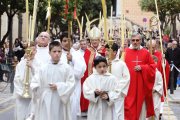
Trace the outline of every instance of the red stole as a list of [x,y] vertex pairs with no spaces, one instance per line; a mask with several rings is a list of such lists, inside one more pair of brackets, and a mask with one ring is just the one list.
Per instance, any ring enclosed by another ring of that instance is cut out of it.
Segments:
[[[155,64],[149,52],[145,49],[144,48],[140,50],[135,50],[127,48],[125,51],[125,61],[129,70],[130,74],[130,84],[128,93],[125,99],[125,119],[128,120],[138,120],[139,118],[143,102],[146,100],[147,112],[147,117],[154,115],[154,108],[152,94],[152,90],[154,85],[155,79],[155,75],[156,69]],[[134,69],[136,65],[140,65],[141,66],[141,70],[140,72],[136,72]]]

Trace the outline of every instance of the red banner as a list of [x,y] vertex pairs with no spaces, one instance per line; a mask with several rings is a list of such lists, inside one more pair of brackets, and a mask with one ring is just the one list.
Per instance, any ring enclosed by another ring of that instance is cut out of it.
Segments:
[[[67,14],[67,4],[68,0],[66,0],[65,11],[65,15],[68,15]],[[66,16],[65,17],[66,20]]]

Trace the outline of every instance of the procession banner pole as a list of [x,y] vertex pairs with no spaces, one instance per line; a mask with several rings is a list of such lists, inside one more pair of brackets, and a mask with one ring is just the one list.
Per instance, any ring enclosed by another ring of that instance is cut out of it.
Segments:
[[[30,58],[31,52],[32,54],[32,49],[30,49],[30,40],[33,41],[34,35],[34,31],[36,18],[37,10],[38,0],[35,0],[34,2],[33,17],[31,32],[28,32],[29,28],[28,24],[29,24],[28,22],[26,27],[27,31],[27,34],[26,32],[27,37],[26,35],[28,42],[28,48],[26,49],[25,50],[26,53],[28,57],[27,56],[28,61]],[[25,88],[24,92],[22,96],[24,98],[31,98],[31,95],[29,93],[29,84],[30,86],[29,81],[29,68],[27,65],[26,78]],[[26,17],[28,18],[27,21],[29,20],[29,13],[28,0],[26,0],[26,10],[27,14]],[[31,38],[28,38],[28,34],[31,34]],[[30,25],[31,27],[31,23],[30,21]],[[30,20],[31,22],[31,19]]]
[[[166,83],[166,78],[165,69],[164,62],[164,58],[162,58],[163,66],[163,67],[164,81],[166,94],[167,102],[168,110],[168,114],[169,120],[170,120],[169,106],[168,97],[168,95]],[[162,37],[160,26],[159,15],[158,11],[157,0],[155,0],[156,9],[158,22],[158,25],[160,37],[161,51],[163,55],[163,49],[162,43],[162,39],[161,35]]]
[[[47,12],[48,16],[47,14],[48,19],[47,32],[49,35],[50,23],[51,15],[51,11],[50,0],[48,0],[48,8]],[[48,12],[49,12],[49,13],[48,14]]]
[[[123,14],[123,0],[121,0],[121,35],[122,47],[124,47],[124,27]],[[126,61],[125,60],[124,52],[122,52],[122,56],[121,57],[122,61]]]
[[108,42],[108,37],[107,24],[107,13],[106,4],[105,0],[101,0],[103,8],[103,12],[104,20],[104,31],[105,41]]
[[[70,52],[70,49],[71,45],[70,47],[71,36],[70,38],[71,34],[71,31],[72,21],[69,20],[68,23],[68,52]],[[69,61],[68,59],[68,63],[69,65]]]

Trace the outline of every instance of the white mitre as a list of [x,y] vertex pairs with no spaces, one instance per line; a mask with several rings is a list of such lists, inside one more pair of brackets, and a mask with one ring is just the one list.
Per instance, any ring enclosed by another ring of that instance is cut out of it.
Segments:
[[89,37],[92,41],[92,38],[94,40],[101,39],[101,32],[97,27],[93,27],[89,33]]

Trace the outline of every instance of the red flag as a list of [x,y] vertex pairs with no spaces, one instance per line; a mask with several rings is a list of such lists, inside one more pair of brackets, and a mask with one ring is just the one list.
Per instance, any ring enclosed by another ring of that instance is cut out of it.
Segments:
[[[76,19],[76,6],[74,9],[74,19]],[[75,1],[75,6],[76,4],[76,0]]]
[[[68,15],[67,14],[67,0],[66,0],[65,11],[65,15]],[[66,16],[65,17],[66,20]]]

